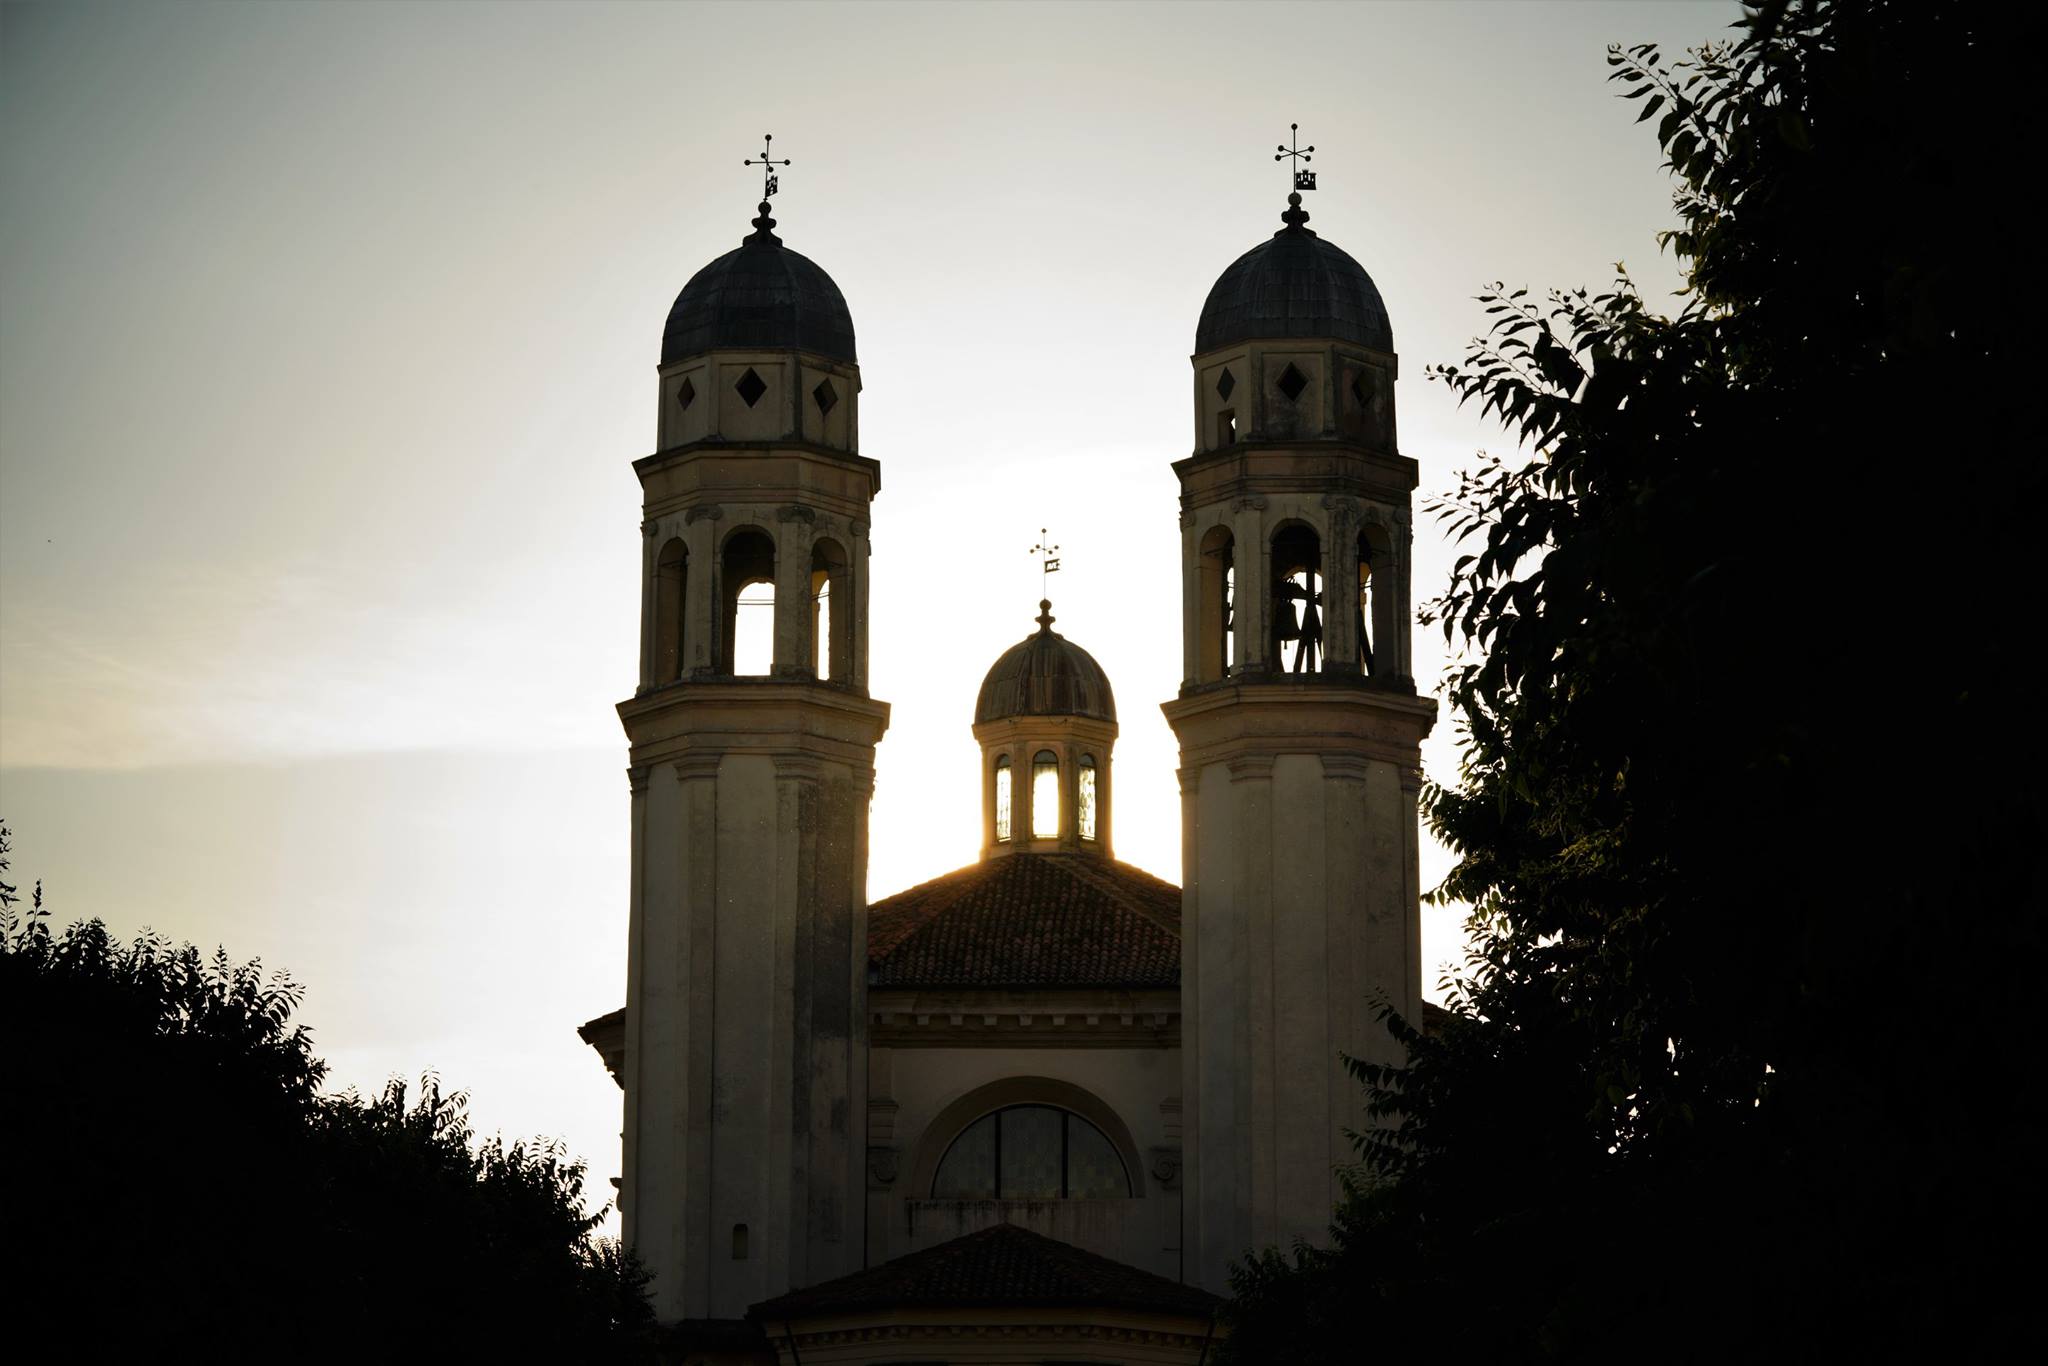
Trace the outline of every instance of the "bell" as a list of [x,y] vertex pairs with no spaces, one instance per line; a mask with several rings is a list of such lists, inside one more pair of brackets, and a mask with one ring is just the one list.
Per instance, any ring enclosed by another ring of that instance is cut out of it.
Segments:
[[1276,604],[1278,611],[1276,639],[1283,642],[1298,639],[1301,635],[1296,609],[1292,600],[1283,598]]

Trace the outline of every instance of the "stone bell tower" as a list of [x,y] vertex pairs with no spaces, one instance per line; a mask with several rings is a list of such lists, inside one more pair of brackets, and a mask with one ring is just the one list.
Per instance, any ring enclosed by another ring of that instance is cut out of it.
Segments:
[[1434,720],[1435,703],[1415,695],[1410,658],[1410,503],[1417,465],[1397,452],[1393,402],[1397,363],[1385,308],[1371,279],[1351,257],[1310,230],[1297,192],[1276,234],[1235,261],[1214,284],[1199,322],[1193,359],[1195,452],[1180,462],[1185,682],[1164,711],[1180,742],[1183,828],[1183,1074],[1185,1229],[1189,1278],[1223,1292],[1227,1265],[1251,1247],[1323,1240],[1341,1187],[1333,1169],[1356,1158],[1344,1130],[1363,1126],[1362,1094],[1339,1055],[1398,1061],[1373,1011],[1382,998],[1415,1020],[1420,1008],[1418,831],[1419,745]]
[[[880,467],[857,451],[859,377],[850,312],[827,273],[780,242],[764,200],[752,234],[690,279],[668,315],[659,369],[658,449],[634,465],[644,490],[640,679],[635,695],[618,707],[631,746],[632,884],[622,1083],[625,1091],[622,1232],[651,1270],[661,1320],[739,1319],[751,1303],[858,1269],[862,1262],[866,1095],[866,844],[875,751],[889,708],[867,696],[869,511]],[[750,661],[741,649],[755,635],[773,637],[770,656]]]

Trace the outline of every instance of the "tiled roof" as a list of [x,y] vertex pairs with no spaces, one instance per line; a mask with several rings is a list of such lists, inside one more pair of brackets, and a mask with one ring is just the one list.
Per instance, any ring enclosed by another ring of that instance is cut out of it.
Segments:
[[869,946],[870,980],[874,987],[1176,987],[1180,980],[1180,889],[1129,865],[1088,854],[1021,852],[996,856],[882,900],[870,908]]
[[1211,1294],[1008,1224],[1000,1224],[853,1274],[758,1303],[749,1310],[750,1320],[785,1320],[877,1309],[969,1307],[1101,1307],[1208,1318],[1221,1303]]

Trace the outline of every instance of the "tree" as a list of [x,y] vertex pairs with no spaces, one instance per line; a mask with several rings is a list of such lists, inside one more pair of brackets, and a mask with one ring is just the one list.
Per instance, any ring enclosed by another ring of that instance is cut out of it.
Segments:
[[[96,920],[53,931],[38,885],[25,912],[15,887],[0,881],[0,1078],[13,1140],[1,1187],[14,1339],[66,1343],[77,1357],[331,1357],[639,1359],[652,1321],[641,1269],[617,1246],[592,1236],[601,1216],[584,1209],[584,1167],[552,1143],[475,1142],[461,1094],[446,1094],[430,1076],[413,1104],[402,1081],[371,1098],[320,1093],[327,1070],[293,1016],[303,991],[288,978],[148,934],[122,945]],[[8,870],[6,829],[0,826],[0,876]]]
[[1534,450],[1526,460],[1483,460],[1441,512],[1471,547],[1429,615],[1464,652],[1445,689],[1462,748],[1458,782],[1427,792],[1426,818],[1459,858],[1439,895],[1470,904],[1474,951],[1440,1032],[1388,1014],[1408,1065],[1358,1066],[1372,1122],[1329,1251],[1264,1252],[1239,1269],[1232,1359],[1262,1360],[1306,1322],[1328,1331],[1293,1359],[1354,1359],[1359,1341],[1507,1360],[1952,1349],[1975,1336],[2010,1344],[2023,1294],[2003,1249],[2028,1242],[2039,1211],[2036,989],[2042,895],[2042,688],[2031,659],[2033,518],[2044,480],[2021,426],[2033,348],[2025,302],[1989,284],[2023,249],[2005,194],[2036,129],[2017,18],[1991,5],[1801,0],[1747,11],[1737,39],[1668,65],[1653,47],[1612,50],[1613,77],[1657,129],[1680,223],[1662,239],[1686,267],[1689,294],[1674,316],[1654,311],[1625,275],[1603,293],[1489,290],[1490,336],[1434,375]]

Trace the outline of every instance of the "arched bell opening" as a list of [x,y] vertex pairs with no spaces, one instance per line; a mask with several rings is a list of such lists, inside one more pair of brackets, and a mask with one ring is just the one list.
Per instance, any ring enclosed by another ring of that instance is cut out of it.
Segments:
[[1033,839],[1058,839],[1061,825],[1059,759],[1051,749],[1041,749],[1035,753],[1032,762],[1030,801],[1031,835]]
[[1235,585],[1234,536],[1227,526],[1213,526],[1201,540],[1199,560],[1199,606],[1197,682],[1215,682],[1225,677],[1237,661],[1233,642],[1233,604]]
[[1010,756],[1004,754],[997,757],[992,772],[993,793],[992,802],[994,842],[1007,844],[1012,841],[1014,834],[1014,811],[1013,770]]
[[848,680],[852,675],[852,598],[847,551],[834,540],[821,539],[813,546],[810,590],[812,602],[810,666],[820,680]]
[[1361,671],[1368,676],[1377,676],[1382,669],[1391,669],[1395,663],[1391,648],[1397,628],[1393,620],[1395,607],[1391,590],[1393,565],[1390,539],[1382,528],[1368,526],[1360,530],[1357,543],[1358,589],[1356,608],[1356,624]]
[[1077,762],[1076,798],[1075,803],[1076,822],[1080,839],[1086,843],[1092,844],[1098,841],[1100,808],[1097,764],[1093,753],[1082,753]]
[[1301,522],[1288,522],[1275,531],[1271,551],[1272,619],[1270,640],[1272,667],[1277,672],[1313,673],[1322,671],[1323,625],[1322,555],[1319,536],[1313,528]]
[[671,538],[660,549],[656,563],[654,603],[654,681],[660,685],[680,680],[683,666],[684,621],[687,579],[687,550],[681,538]]
[[723,671],[735,677],[769,675],[773,665],[775,605],[775,543],[768,533],[756,527],[742,527],[729,534],[723,545],[720,564],[721,638]]

